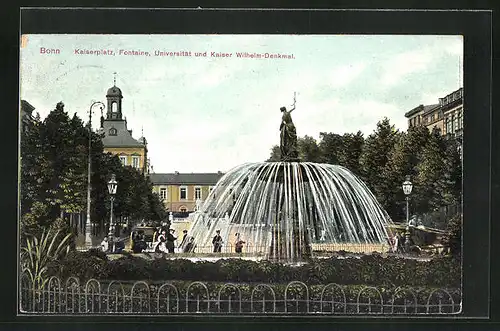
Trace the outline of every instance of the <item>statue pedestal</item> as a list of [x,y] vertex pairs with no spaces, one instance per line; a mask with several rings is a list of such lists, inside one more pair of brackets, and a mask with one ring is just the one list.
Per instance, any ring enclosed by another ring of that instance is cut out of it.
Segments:
[[280,159],[281,162],[299,162],[301,161],[300,158],[296,157],[285,157]]

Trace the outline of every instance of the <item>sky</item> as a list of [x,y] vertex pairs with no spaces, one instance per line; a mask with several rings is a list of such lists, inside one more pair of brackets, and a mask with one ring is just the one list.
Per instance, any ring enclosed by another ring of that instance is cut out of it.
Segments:
[[[421,104],[436,104],[440,98],[462,87],[463,36],[365,35],[25,35],[22,40],[20,58],[20,97],[34,106],[42,119],[62,100],[70,117],[75,113],[86,122],[92,101],[106,102],[106,90],[111,87],[116,73],[116,84],[123,92],[122,111],[136,140],[144,133],[148,143],[148,153],[155,173],[174,172],[225,172],[242,163],[266,161],[273,146],[279,144],[280,106],[291,107],[296,92],[296,109],[291,113],[299,137],[310,135],[319,140],[319,132],[354,133],[360,130],[366,137],[375,130],[377,122],[387,116],[399,130],[407,130],[406,112]],[[243,58],[236,55],[244,52],[262,54],[263,58]],[[98,129],[100,112],[96,107],[92,119],[93,128]],[[191,56],[156,56],[154,52],[177,52]],[[265,53],[287,55],[293,58],[265,58]],[[211,56],[219,53],[232,54],[225,57]],[[58,50],[49,55],[44,49]],[[84,54],[99,49],[99,54]],[[142,52],[147,55],[136,55],[131,51]]]

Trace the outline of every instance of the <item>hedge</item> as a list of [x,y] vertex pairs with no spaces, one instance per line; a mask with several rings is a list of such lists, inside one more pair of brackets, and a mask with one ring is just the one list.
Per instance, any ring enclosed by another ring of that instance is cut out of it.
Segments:
[[378,255],[366,255],[359,258],[343,258],[313,259],[307,263],[299,266],[287,265],[263,260],[258,262],[240,259],[221,259],[215,262],[204,261],[195,262],[185,259],[146,259],[130,255],[110,261],[105,254],[93,250],[86,252],[70,252],[64,260],[54,263],[49,267],[48,274],[63,278],[76,277],[83,281],[91,278],[104,280],[137,280],[160,281],[170,280],[189,281],[269,283],[286,283],[292,281],[301,281],[311,285],[333,283],[349,285],[351,284],[393,287],[402,286],[422,286],[446,288],[461,288],[461,261],[450,257],[437,257],[428,261],[422,261],[391,256],[385,257]]

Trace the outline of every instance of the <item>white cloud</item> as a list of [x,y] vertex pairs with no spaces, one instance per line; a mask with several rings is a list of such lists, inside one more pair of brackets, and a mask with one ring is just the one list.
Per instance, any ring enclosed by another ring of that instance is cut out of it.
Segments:
[[337,67],[333,69],[329,76],[330,76],[328,81],[329,85],[333,88],[344,87],[360,76],[360,74],[364,71],[366,67],[366,63],[356,63]]
[[201,87],[215,87],[227,80],[235,73],[230,71],[227,67],[221,66],[212,66],[208,70],[199,73],[198,78],[193,82]]
[[428,48],[422,48],[424,49],[413,50],[398,54],[388,59],[384,66],[384,72],[380,79],[380,83],[385,87],[389,87],[397,84],[408,75],[417,72],[423,72],[433,60],[433,52]]
[[[284,35],[250,36],[245,35],[133,36],[30,36],[30,44],[22,51],[21,96],[36,107],[44,117],[62,99],[71,116],[75,111],[86,122],[91,99],[105,101],[105,92],[112,84],[114,71],[118,71],[117,84],[124,92],[123,109],[128,125],[137,139],[140,135],[142,126],[148,142],[149,153],[156,172],[185,171],[193,172],[224,171],[244,162],[261,161],[268,158],[271,147],[279,142],[280,107],[292,105],[293,93],[297,92],[297,108],[292,114],[299,136],[309,135],[317,138],[321,131],[342,133],[362,130],[366,135],[372,132],[377,122],[386,115],[399,128],[406,129],[404,112],[422,103],[433,103],[456,88],[442,82],[458,80],[458,66],[442,69],[438,80],[435,72],[429,74],[432,63],[440,59],[440,66],[458,62],[462,40],[457,37],[441,36],[383,37],[383,43],[378,42],[377,36],[288,36]],[[36,48],[49,43],[64,50],[87,46],[153,50],[159,48],[169,51],[272,52],[295,54],[295,60],[182,58],[148,57],[81,57],[67,52],[56,58],[41,57]],[[393,89],[411,74],[419,74],[418,91]],[[98,126],[98,114],[94,113],[94,128]],[[362,80],[363,90],[356,84]]]

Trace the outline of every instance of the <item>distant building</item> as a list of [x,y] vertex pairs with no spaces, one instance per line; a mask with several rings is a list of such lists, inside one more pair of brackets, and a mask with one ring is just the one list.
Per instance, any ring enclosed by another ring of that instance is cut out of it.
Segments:
[[463,134],[463,115],[464,111],[463,106],[463,88],[460,89],[450,94],[443,98],[439,99],[440,104],[440,108],[443,113],[444,121],[444,130],[443,134],[453,137],[457,138],[461,138]]
[[169,211],[174,212],[188,213],[195,211],[197,204],[201,203],[206,200],[209,194],[223,174],[221,172],[215,173],[182,173],[177,172],[173,173],[153,173],[148,176],[153,185],[153,191],[157,193],[163,201],[165,206]]
[[432,131],[435,127],[439,129],[442,135],[446,135],[451,138],[461,139],[463,132],[463,88],[461,88],[439,99],[439,103],[430,105],[421,105],[407,112],[404,116],[408,118],[408,127],[416,126],[420,125],[425,126]]
[[33,114],[32,114],[35,107],[25,100],[21,100],[20,115],[20,127],[21,132],[24,132],[29,129],[30,126],[33,122]]
[[426,126],[431,130],[435,126],[442,130],[442,113],[436,110],[439,108],[439,104],[426,105],[422,105],[422,104],[406,113],[405,115],[408,119],[408,127],[421,126],[419,125]]
[[145,137],[141,137],[136,140],[132,135],[132,130],[127,129],[127,120],[123,117],[122,104],[123,95],[121,90],[115,85],[108,89],[106,96],[107,100],[107,104],[106,119],[101,115],[101,127],[99,131],[105,135],[102,140],[105,152],[109,152],[119,156],[120,160],[124,166],[131,166],[141,171],[142,173],[147,174],[149,168],[147,154],[147,142]]

